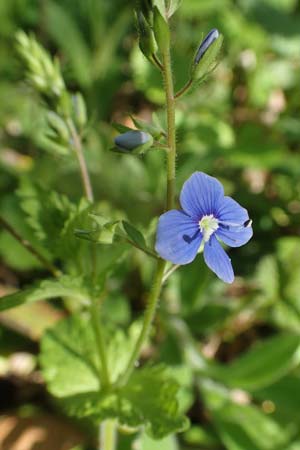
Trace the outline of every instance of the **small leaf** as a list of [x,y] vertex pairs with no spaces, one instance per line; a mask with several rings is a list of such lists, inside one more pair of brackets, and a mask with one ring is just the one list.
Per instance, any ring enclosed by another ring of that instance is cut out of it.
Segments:
[[144,237],[141,232],[132,225],[129,223],[125,221],[122,221],[122,224],[125,231],[130,239],[140,247],[143,248],[147,248],[147,245]]
[[114,128],[120,133],[125,133],[129,131],[132,131],[133,129],[124,125],[119,123],[113,122],[112,124],[113,128]]
[[60,279],[45,280],[37,284],[37,285],[0,298],[0,311],[12,308],[22,304],[35,302],[36,301],[60,297],[70,297],[81,301],[86,302],[89,297],[88,291],[84,286],[82,281],[79,277],[74,278],[69,276],[62,276]]
[[131,118],[133,122],[137,129],[144,131],[151,134],[154,138],[158,139],[160,136],[164,134],[164,130],[159,126],[152,124],[140,119],[131,116]]

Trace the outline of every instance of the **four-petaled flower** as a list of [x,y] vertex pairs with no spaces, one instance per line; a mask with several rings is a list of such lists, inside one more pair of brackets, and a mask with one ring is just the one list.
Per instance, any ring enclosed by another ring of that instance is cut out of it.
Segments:
[[156,246],[157,253],[164,259],[180,265],[188,264],[194,260],[199,250],[203,249],[204,259],[208,267],[224,282],[233,283],[234,275],[230,259],[219,242],[220,240],[230,247],[238,247],[249,241],[253,233],[247,210],[242,207],[232,198],[225,196],[222,184],[215,178],[201,172],[195,172],[184,184],[180,196],[180,203],[183,210],[171,210],[160,216],[158,224]]

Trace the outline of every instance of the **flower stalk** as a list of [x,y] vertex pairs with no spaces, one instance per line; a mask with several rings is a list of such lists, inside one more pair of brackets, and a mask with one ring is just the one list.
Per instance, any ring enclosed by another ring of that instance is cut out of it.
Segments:
[[72,143],[72,147],[76,154],[78,160],[82,182],[87,199],[92,203],[94,199],[92,187],[88,170],[86,164],[85,158],[84,158],[82,146],[81,139],[77,131],[72,119],[68,118],[67,123],[70,132]]
[[[171,64],[170,43],[162,51],[162,61],[163,73],[166,96],[167,132],[167,144],[168,148],[167,155],[167,168],[166,205],[166,211],[170,210],[174,207],[175,197],[176,155],[176,138],[175,115],[175,103],[173,77]],[[124,373],[119,380],[119,384],[125,385],[132,373],[140,355],[143,346],[148,337],[155,315],[163,283],[167,261],[159,258],[154,276],[152,288],[149,294],[148,300],[141,331]]]

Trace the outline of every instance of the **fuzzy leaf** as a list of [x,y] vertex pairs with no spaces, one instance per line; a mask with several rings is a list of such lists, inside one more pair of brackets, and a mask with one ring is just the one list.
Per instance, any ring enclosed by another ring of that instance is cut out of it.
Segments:
[[135,371],[127,385],[118,391],[112,390],[109,392],[91,392],[68,397],[63,400],[62,405],[70,415],[80,418],[89,418],[96,423],[112,417],[117,418],[121,424],[134,428],[137,428],[142,425],[146,426],[147,434],[155,439],[161,439],[169,434],[186,429],[188,425],[188,419],[178,412],[178,403],[176,397],[179,387],[176,381],[169,377],[167,369],[163,366],[157,366],[155,367],[148,367]]
[[[52,329],[46,332],[42,340],[40,359],[44,376],[50,391],[59,401],[68,414],[80,418],[88,418],[96,423],[110,417],[117,417],[120,423],[132,427],[137,427],[144,425],[151,436],[159,439],[173,432],[183,429],[187,426],[187,419],[178,412],[178,403],[176,397],[179,387],[176,381],[170,377],[167,370],[164,366],[148,367],[135,371],[126,386],[119,388],[113,387],[109,390],[102,391],[97,374],[99,370],[96,345],[92,329],[88,317],[73,316],[60,322]],[[116,331],[105,329],[109,370],[112,383],[116,380],[124,370],[130,353],[140,330],[140,325],[135,323],[131,327],[127,336],[122,330]]]

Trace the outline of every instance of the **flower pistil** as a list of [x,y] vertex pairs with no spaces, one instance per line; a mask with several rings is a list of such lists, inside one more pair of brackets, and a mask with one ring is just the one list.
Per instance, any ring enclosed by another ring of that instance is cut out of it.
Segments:
[[211,236],[219,227],[219,221],[211,214],[209,215],[204,215],[199,222],[199,226],[201,233],[202,233],[204,242],[208,242]]

